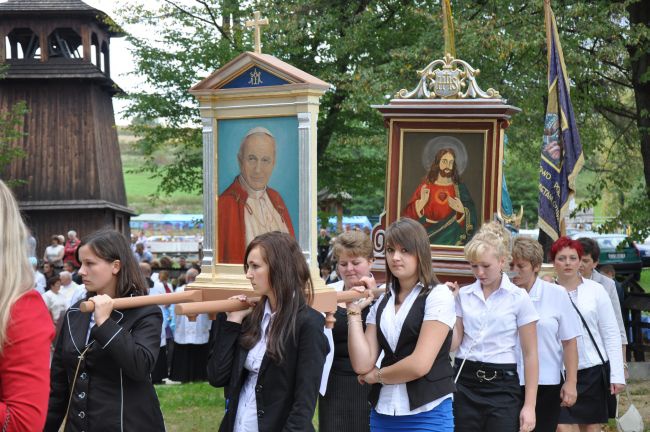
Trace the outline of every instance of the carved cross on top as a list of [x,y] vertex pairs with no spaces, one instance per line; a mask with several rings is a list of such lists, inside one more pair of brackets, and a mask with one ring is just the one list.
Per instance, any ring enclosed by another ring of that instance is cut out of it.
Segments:
[[259,11],[254,11],[253,16],[253,20],[248,20],[245,24],[247,28],[254,27],[255,29],[255,53],[261,54],[261,26],[270,24],[269,23],[268,19],[264,18],[265,19],[260,19],[260,15],[261,15]]

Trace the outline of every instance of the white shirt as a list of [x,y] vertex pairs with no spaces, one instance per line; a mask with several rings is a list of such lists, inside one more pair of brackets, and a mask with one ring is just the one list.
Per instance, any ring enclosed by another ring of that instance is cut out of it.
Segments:
[[[329,376],[333,362],[334,354],[334,345],[332,329],[325,327],[324,329],[324,333],[327,339],[329,347],[329,351],[326,358],[321,379],[321,383],[319,389],[319,393],[324,397],[326,393]],[[329,284],[326,286],[333,288],[337,292],[342,292],[344,289],[344,281],[341,280],[334,283]]]
[[[386,384],[382,386],[375,409],[378,413],[386,415],[411,415],[432,410],[447,398],[452,397],[451,393],[410,411],[409,401],[406,384],[400,384]],[[405,319],[423,287],[419,282],[406,297],[396,313],[395,308],[395,300],[396,296],[394,291],[383,310],[380,321],[380,328],[390,347],[394,351],[397,345]],[[453,294],[446,285],[436,285],[427,296],[423,321],[438,321],[445,324],[452,330],[456,320]],[[366,325],[376,325],[377,310],[383,299],[383,294],[371,308],[366,320]]]
[[478,279],[472,284],[461,288],[456,299],[456,314],[462,321],[464,332],[461,344],[455,357],[468,360],[501,364],[516,364],[518,329],[523,326],[539,319],[531,300],[526,292],[512,283],[507,276],[503,273],[500,287],[486,299]]
[[73,305],[78,301],[84,298],[86,294],[86,290],[84,285],[79,285],[72,281],[67,285],[61,285],[60,291],[64,296],[67,300],[67,306],[68,308]]
[[241,184],[248,193],[244,211],[244,220],[246,244],[250,243],[255,237],[266,232],[277,231],[288,233],[288,229],[280,214],[273,205],[265,189],[257,191],[248,186],[240,175],[239,180]]
[[[537,335],[539,366],[539,385],[556,385],[560,383],[563,364],[563,347],[562,342],[578,337],[582,335],[582,325],[577,314],[572,306],[566,290],[562,287],[537,278],[529,293],[530,298],[539,316],[537,323]],[[523,356],[518,338],[517,363],[518,373],[521,385],[525,384]]]
[[[620,334],[611,302],[603,286],[589,279],[582,278],[582,284],[575,290],[569,293],[585,320],[598,346],[599,350],[605,361],[610,361],[612,383],[625,384]],[[582,337],[578,338],[579,370],[602,364],[600,358],[587,331],[584,328]]]
[[85,299],[87,295],[87,291],[84,284],[80,284],[82,285],[77,285],[77,286],[72,296],[70,306],[76,303],[77,301]]
[[619,298],[616,288],[615,282],[611,279],[601,274],[597,271],[593,269],[590,279],[602,285],[607,293],[612,305],[614,313],[620,333],[622,344],[627,345],[628,341],[626,335],[626,331],[622,316]]
[[240,392],[240,396],[238,404],[234,428],[234,432],[258,432],[258,422],[255,386],[256,386],[259,372],[267,347],[267,331],[270,323],[274,315],[271,310],[268,299],[265,304],[264,312],[261,323],[261,335],[260,339],[254,347],[249,351],[244,364],[244,368],[249,372]]
[[64,248],[64,245],[51,245],[46,248],[45,252],[45,256],[47,257],[48,262],[55,266],[62,266],[63,262],[62,261],[62,257],[57,259],[59,255]]
[[39,271],[37,269],[34,273],[35,284],[35,288],[40,294],[44,294],[45,293],[46,283],[45,276]]
[[[160,308],[163,315],[163,318],[161,334],[161,340],[160,347],[166,346],[166,333],[165,329],[167,321],[167,306],[159,305]],[[148,295],[153,295],[166,294],[163,284],[157,281],[154,281],[154,286],[148,290]]]
[[42,297],[55,323],[58,322],[61,317],[68,307],[68,303],[66,298],[61,292],[55,293],[51,290],[49,290],[42,294]]
[[[209,336],[209,332],[211,324],[207,314],[199,314],[194,322],[190,322],[186,315],[175,315],[175,321],[174,342],[181,344],[194,344],[199,345],[208,343]],[[185,285],[178,287],[174,292],[183,292],[185,289]]]

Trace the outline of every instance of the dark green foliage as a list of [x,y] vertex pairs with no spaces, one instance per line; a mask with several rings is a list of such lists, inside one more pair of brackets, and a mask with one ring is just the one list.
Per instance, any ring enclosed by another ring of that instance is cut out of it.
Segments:
[[[429,0],[261,0],[246,8],[233,0],[197,0],[186,7],[167,0],[153,13],[132,5],[124,8],[121,19],[151,25],[156,42],[133,39],[138,70],[152,90],[133,93],[129,113],[145,120],[159,120],[157,125],[135,127],[146,155],[170,146],[179,153],[178,164],[158,166],[152,157],[145,168],[163,179],[160,193],[201,191],[199,112],[187,89],[243,51],[252,49],[252,32],[243,30],[243,22],[258,8],[272,24],[263,31],[263,50],[332,84],[334,88],[323,97],[318,132],[319,190],[326,187],[332,192],[348,192],[355,197],[345,208],[356,213],[377,214],[383,206],[386,153],[386,133],[380,115],[369,105],[385,103],[399,88],[414,88],[418,79],[416,71],[444,54],[439,1]],[[647,64],[649,40],[648,24],[639,0],[613,1],[560,0],[552,2],[558,23],[568,72],[572,85],[571,93],[587,162],[585,169],[597,173],[596,180],[578,194],[585,207],[603,199],[619,203],[622,194],[624,205],[613,208],[623,222],[647,227],[650,213],[641,214],[638,209],[650,207],[645,178],[650,178],[650,136],[646,128],[650,98],[638,97],[650,80]],[[547,92],[545,32],[542,1],[484,0],[453,2],[457,55],[482,71],[477,81],[483,89],[494,88],[524,112],[515,116],[508,132],[510,141],[506,171],[515,207],[524,202],[526,219],[534,222],[538,164]],[[620,176],[621,166],[636,174]]]
[[[3,170],[16,159],[25,157],[26,153],[22,148],[16,145],[17,140],[26,135],[23,129],[24,120],[28,111],[26,103],[23,100],[11,106],[8,111],[0,111],[0,177],[2,177]],[[25,181],[22,179],[4,179],[10,185],[17,185]],[[0,68],[0,79],[2,79],[6,68]]]

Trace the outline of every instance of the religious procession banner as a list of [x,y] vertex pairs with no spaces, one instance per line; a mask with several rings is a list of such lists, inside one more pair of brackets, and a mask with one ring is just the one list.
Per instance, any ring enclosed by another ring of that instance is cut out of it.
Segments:
[[565,233],[564,219],[569,209],[570,199],[575,195],[575,182],[584,162],[583,152],[570,98],[568,79],[555,18],[549,3],[545,2],[545,20],[547,39],[548,61],[548,102],[546,111],[543,141],[541,151],[539,193],[539,226],[553,241]]

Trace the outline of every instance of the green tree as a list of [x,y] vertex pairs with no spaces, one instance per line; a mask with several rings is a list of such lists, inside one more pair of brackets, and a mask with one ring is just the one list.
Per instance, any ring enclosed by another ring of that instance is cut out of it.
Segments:
[[[647,153],[648,82],[650,75],[647,69],[649,54],[648,10],[646,2],[636,0],[615,2],[607,1],[567,1],[553,2],[569,77],[572,82],[571,95],[586,157],[585,171],[594,173],[594,181],[578,193],[582,208],[595,206],[603,196],[612,193],[620,198],[616,213],[618,217],[602,230],[613,229],[614,225],[628,224],[635,232],[650,227],[650,215],[640,210],[648,207],[650,163]],[[473,2],[455,11],[460,32],[457,52],[467,60],[481,67],[483,80],[498,89],[514,104],[522,108],[523,112],[515,117],[509,133],[513,158],[528,166],[538,161],[547,91],[545,75],[539,73],[546,70],[546,52],[543,22],[543,2],[511,1]]]
[[538,166],[539,162],[534,160],[526,161],[512,157],[512,152],[507,151],[505,156],[506,162],[504,168],[507,177],[506,179],[509,193],[511,197],[514,212],[518,215],[521,205],[524,209],[521,227],[535,227],[538,220],[537,214],[538,206],[538,193],[539,171]]
[[[16,141],[25,135],[22,127],[26,113],[28,112],[26,104],[23,100],[11,106],[8,111],[0,111],[0,176],[8,165],[17,158],[21,158],[26,156],[25,151],[20,147],[16,145]],[[23,180],[19,179],[7,179],[6,182],[10,185],[20,184]],[[5,68],[0,68],[0,79],[2,79],[5,73]]]
[[[386,103],[386,97],[401,88],[412,88],[418,80],[415,71],[441,55],[443,46],[439,2],[431,0],[312,0],[259,0],[253,8],[262,10],[272,23],[263,35],[263,50],[331,83],[334,88],[323,97],[318,132],[319,188],[326,187],[333,192],[347,191],[368,201],[358,211],[375,212],[384,189],[386,131],[378,114],[370,105]],[[623,193],[625,205],[619,207],[619,220],[639,226],[650,226],[648,213],[639,212],[650,198],[650,141],[648,137],[648,13],[640,0],[612,1],[561,0],[553,3],[561,35],[568,72],[573,84],[571,94],[589,169],[597,173],[598,180],[583,192],[584,205],[593,205],[606,191],[615,190]],[[158,10],[148,11],[141,6],[126,5],[121,16],[128,23],[141,23],[156,29],[156,41],[132,38],[138,71],[152,90],[132,93],[129,114],[146,119],[161,119],[158,126],[135,126],[146,154],[168,145],[178,154],[177,163],[158,167],[151,158],[146,169],[163,179],[160,192],[200,191],[200,134],[196,104],[186,89],[243,51],[251,49],[251,34],[242,28],[244,20],[252,15],[253,6],[243,6],[233,0],[197,0],[190,4],[166,0]],[[483,88],[493,87],[523,112],[515,116],[508,132],[511,144],[507,169],[511,185],[524,181],[536,188],[537,178],[529,173],[538,164],[546,98],[546,48],[542,1],[485,0],[453,3],[458,57],[481,69],[479,82]],[[639,162],[645,176],[621,176],[605,153]]]
[[[262,1],[257,5],[273,23],[265,33],[264,50],[331,83],[334,89],[323,97],[318,128],[319,188],[326,187],[331,191],[354,193],[356,211],[378,213],[383,206],[377,198],[383,194],[385,162],[384,130],[381,118],[369,103],[385,101],[384,96],[413,81],[412,71],[434,54],[431,48],[441,39],[439,31],[430,31],[439,26],[432,12],[403,2],[387,1]],[[175,190],[194,192],[201,191],[199,114],[193,99],[186,91],[190,86],[243,51],[251,49],[251,34],[242,28],[244,18],[252,15],[252,8],[241,7],[233,1],[197,1],[189,6],[168,0],[158,9],[150,12],[141,5],[125,5],[121,17],[128,23],[141,23],[156,29],[158,38],[156,42],[131,37],[139,75],[145,78],[145,86],[154,90],[133,92],[130,96],[132,103],[126,113],[144,119],[161,119],[158,125],[137,123],[132,129],[141,138],[138,144],[148,158],[144,169],[161,179],[159,193],[169,193]],[[157,165],[152,155],[163,146],[177,153],[176,163],[163,166]],[[343,166],[359,168],[354,175],[341,175]],[[414,46],[421,51],[418,62]]]

